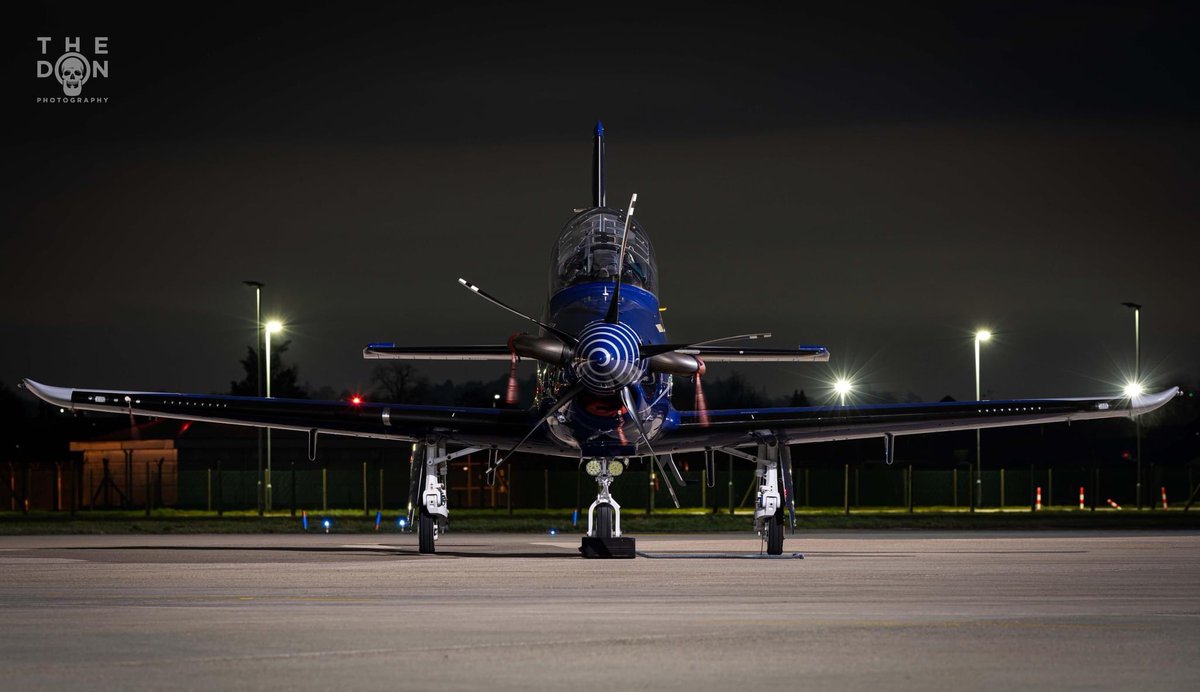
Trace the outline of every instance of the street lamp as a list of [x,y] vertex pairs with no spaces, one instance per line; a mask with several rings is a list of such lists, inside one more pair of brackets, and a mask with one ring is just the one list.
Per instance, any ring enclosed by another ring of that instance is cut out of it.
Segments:
[[[1133,310],[1134,316],[1135,348],[1135,370],[1133,382],[1126,386],[1126,394],[1131,398],[1141,395],[1143,386],[1141,378],[1140,365],[1140,313],[1141,305],[1131,302],[1124,302],[1122,305]],[[1135,430],[1136,478],[1135,492],[1137,509],[1141,511],[1143,498],[1142,489],[1142,476],[1141,465],[1142,459],[1140,449],[1140,417],[1134,416]]]
[[[992,335],[990,331],[985,329],[979,329],[974,336],[975,382],[975,395],[976,401],[981,400],[980,373],[981,369],[980,360],[981,343],[989,341]],[[976,427],[976,500],[972,503],[971,512],[978,506],[982,507],[982,483],[981,448],[981,429]]]
[[[271,354],[271,335],[280,333],[284,327],[279,320],[271,320],[265,324],[265,335],[266,357],[265,367],[266,371],[266,397],[271,399],[271,376],[270,372]],[[267,462],[265,480],[265,505],[268,512],[272,507],[272,486],[271,482],[272,456],[272,446],[271,427],[266,428],[266,454]]]
[[[263,373],[262,375],[263,337],[261,314],[261,291],[264,285],[261,281],[247,280],[242,283],[255,289],[255,295],[256,313],[255,318],[256,340],[255,346],[257,387],[256,396],[262,397]],[[256,490],[257,498],[257,507],[260,518],[263,514],[264,506],[263,485],[262,481],[263,469],[262,428],[256,428],[257,443],[256,447],[258,467]]]
[[846,395],[851,392],[853,385],[848,379],[840,378],[834,383],[834,390],[839,396],[839,400],[840,406],[844,407],[845,405]]

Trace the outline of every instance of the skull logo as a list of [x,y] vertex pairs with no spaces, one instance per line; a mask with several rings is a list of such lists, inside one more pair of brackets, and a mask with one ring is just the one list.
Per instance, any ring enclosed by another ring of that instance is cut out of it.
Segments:
[[76,54],[69,54],[62,57],[57,66],[56,76],[62,85],[65,96],[78,96],[81,92],[83,84],[87,82],[90,75],[87,64]]

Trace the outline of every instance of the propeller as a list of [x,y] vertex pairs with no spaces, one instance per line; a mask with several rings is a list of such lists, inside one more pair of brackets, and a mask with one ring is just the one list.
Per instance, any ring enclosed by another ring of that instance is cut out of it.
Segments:
[[619,324],[619,296],[624,270],[624,261],[627,245],[631,221],[634,214],[634,208],[637,197],[636,192],[632,196],[626,216],[616,270],[616,282],[605,320],[609,324]]
[[477,286],[469,282],[462,278],[458,278],[459,283],[471,291],[488,301],[504,309],[513,314],[523,318],[541,327],[556,336],[565,343],[571,346],[575,346],[578,342],[576,337],[563,331],[542,322],[519,311],[487,293]]
[[[696,407],[701,425],[707,426],[709,422],[701,381],[706,367],[696,351],[686,350],[719,343],[769,338],[771,333],[751,333],[683,344],[643,345],[640,337],[630,326],[620,322],[620,295],[630,231],[638,196],[633,194],[625,216],[613,290],[604,318],[586,325],[575,334],[568,333],[519,311],[464,279],[458,279],[461,285],[487,301],[542,328],[547,335],[515,334],[508,340],[511,362],[505,401],[507,405],[516,405],[518,391],[517,368],[520,358],[524,357],[565,369],[570,386],[521,440],[488,471],[490,475],[535,434],[538,429],[585,390],[600,396],[619,396],[627,413],[632,417],[641,438],[662,473],[677,507],[679,503],[666,470],[669,466],[679,484],[685,484],[673,459],[668,455],[665,463],[653,450],[634,403],[633,387],[649,372],[695,377],[696,389]],[[618,424],[617,433],[623,438],[623,428]]]
[[487,482],[490,484],[494,483],[495,472],[524,444],[529,440],[538,429],[552,417],[568,405],[573,399],[586,390],[583,384],[576,383],[565,390],[556,402],[529,431],[526,435],[492,466],[487,471]]
[[[646,447],[657,466],[676,508],[680,508],[680,504],[673,486],[667,472],[667,469],[660,457],[654,451],[643,427],[630,387],[623,387],[620,393],[622,401],[627,413],[633,421]],[[682,477],[674,463],[673,458],[670,458],[669,464],[677,479],[684,485]]]

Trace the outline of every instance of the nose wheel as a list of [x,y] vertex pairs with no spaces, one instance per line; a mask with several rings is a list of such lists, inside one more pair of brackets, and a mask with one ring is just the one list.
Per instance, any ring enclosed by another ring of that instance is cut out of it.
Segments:
[[632,558],[636,555],[634,538],[622,536],[620,521],[620,506],[609,492],[609,487],[615,477],[625,468],[621,461],[605,459],[597,460],[588,461],[588,473],[595,476],[598,487],[597,497],[588,510],[588,533],[582,540],[580,551],[584,558]]
[[595,507],[594,518],[593,535],[598,538],[605,539],[613,538],[614,522],[614,511],[612,505],[606,504],[600,504]]

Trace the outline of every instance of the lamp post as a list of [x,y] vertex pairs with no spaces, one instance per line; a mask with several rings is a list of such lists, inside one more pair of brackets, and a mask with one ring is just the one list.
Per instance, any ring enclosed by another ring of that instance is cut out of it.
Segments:
[[[975,393],[976,401],[981,400],[981,379],[980,375],[981,369],[980,360],[981,343],[988,341],[991,337],[990,331],[983,329],[976,331],[974,338],[975,384]],[[973,512],[976,506],[982,507],[982,477],[981,454],[981,429],[976,427],[976,485],[975,494],[976,500],[972,505],[971,509]]]
[[846,395],[851,392],[853,386],[851,382],[844,378],[839,378],[834,384],[834,391],[839,395],[839,406],[844,407],[846,403]]
[[[263,327],[261,319],[261,291],[264,286],[263,282],[248,280],[242,282],[248,286],[254,288],[256,311],[255,319],[256,339],[255,349],[256,355],[257,396],[262,397],[263,377],[262,373],[263,337]],[[262,428],[256,428],[257,443],[256,448],[258,465],[256,489],[258,515],[262,517],[264,510],[264,502],[262,478],[263,474]]]
[[[266,364],[266,397],[271,399],[271,377],[270,373],[271,353],[271,335],[281,332],[284,326],[277,320],[271,320],[265,326]],[[271,427],[266,428],[266,456],[267,462],[265,480],[265,506],[269,512],[272,507],[272,486],[271,482],[272,456],[272,448]]]
[[[1135,348],[1135,371],[1132,386],[1127,388],[1130,397],[1142,394],[1142,383],[1140,369],[1140,313],[1141,305],[1131,302],[1124,302],[1122,305],[1133,310],[1134,316]],[[1134,417],[1135,429],[1136,481],[1135,488],[1136,508],[1141,511],[1143,498],[1142,487],[1142,460],[1140,448],[1140,417]]]

